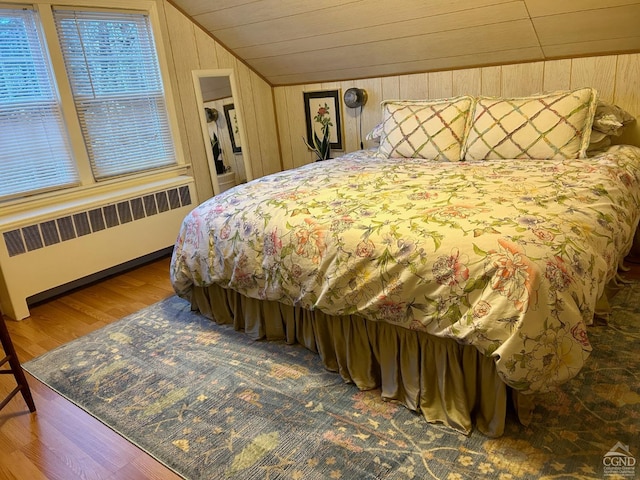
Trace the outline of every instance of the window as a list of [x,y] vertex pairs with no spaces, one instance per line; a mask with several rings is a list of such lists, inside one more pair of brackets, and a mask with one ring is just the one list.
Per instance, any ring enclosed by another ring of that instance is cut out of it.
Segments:
[[96,179],[100,179],[172,164],[175,160],[166,112],[162,83],[148,18],[143,15],[121,14],[109,14],[98,12],[58,10],[55,14],[56,25],[78,116],[85,137],[93,173]]
[[55,91],[52,72],[44,53],[35,14],[32,10],[0,10],[0,151],[2,155],[0,159],[0,199],[48,189],[75,185],[79,182],[65,130],[59,100]]
[[[103,180],[177,164],[171,133],[162,81],[149,18],[147,14],[87,10],[75,11],[65,7],[53,11],[55,27],[49,30],[57,32],[57,43],[47,46],[41,34],[36,13],[30,10],[0,9],[0,119],[2,159],[0,163],[0,199],[13,197]],[[53,79],[46,48],[60,48],[64,64],[65,78]],[[84,152],[71,151],[68,135],[80,128],[79,136],[84,140]],[[61,111],[67,101],[78,122],[65,123]],[[55,85],[63,83],[70,86],[71,99],[60,98]],[[91,179],[81,179],[82,161],[89,165],[83,169],[91,172]],[[3,152],[9,152],[8,161]]]

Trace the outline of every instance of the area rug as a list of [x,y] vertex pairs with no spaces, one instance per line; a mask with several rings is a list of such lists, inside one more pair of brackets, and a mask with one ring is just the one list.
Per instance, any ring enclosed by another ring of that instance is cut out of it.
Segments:
[[525,427],[510,417],[503,438],[490,439],[475,431],[467,437],[443,426],[429,424],[419,415],[393,403],[382,402],[378,391],[359,391],[355,386],[343,383],[339,375],[324,370],[317,355],[302,348],[278,342],[255,342],[228,327],[217,325],[190,311],[189,303],[174,296],[24,364],[25,370],[187,479],[448,479],[537,479],[634,478],[640,471],[634,464],[640,453],[640,282],[621,289],[614,298],[608,324],[591,327],[588,331],[595,350],[581,373],[558,392],[540,397],[531,427]]

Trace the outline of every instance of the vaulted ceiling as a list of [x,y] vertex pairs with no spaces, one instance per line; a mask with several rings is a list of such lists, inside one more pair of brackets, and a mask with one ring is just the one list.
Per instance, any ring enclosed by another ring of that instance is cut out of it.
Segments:
[[640,1],[620,0],[273,0],[170,0],[181,10],[274,86],[351,79],[580,56],[640,51]]

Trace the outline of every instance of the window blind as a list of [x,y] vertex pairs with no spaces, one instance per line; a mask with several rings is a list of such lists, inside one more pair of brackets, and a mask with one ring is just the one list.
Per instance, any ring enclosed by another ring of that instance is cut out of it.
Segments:
[[64,125],[59,101],[52,75],[37,25],[36,13],[32,10],[16,10],[0,8],[0,200],[22,195],[28,192],[35,192],[75,185],[79,182]]
[[94,176],[97,180],[175,164],[176,161],[165,102],[162,82],[149,19],[145,14],[118,13],[99,11],[73,11],[60,9],[54,11],[56,26],[80,124],[84,135]]

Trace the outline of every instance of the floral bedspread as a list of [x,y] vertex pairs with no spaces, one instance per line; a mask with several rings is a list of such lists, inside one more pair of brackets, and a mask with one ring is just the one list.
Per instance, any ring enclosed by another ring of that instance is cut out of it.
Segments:
[[593,319],[595,306],[607,282],[615,276],[620,261],[629,250],[640,215],[640,148],[616,145],[595,158],[560,161],[507,160],[476,162],[432,162],[423,160],[379,158],[374,151],[363,151],[267,176],[224,192],[198,206],[185,218],[172,256],[171,279],[177,295],[190,299],[190,288],[215,283],[253,298],[273,300],[335,315],[354,314],[474,345],[480,352],[495,359],[497,371],[507,384],[525,393],[548,391],[577,374],[591,351],[586,327]]

